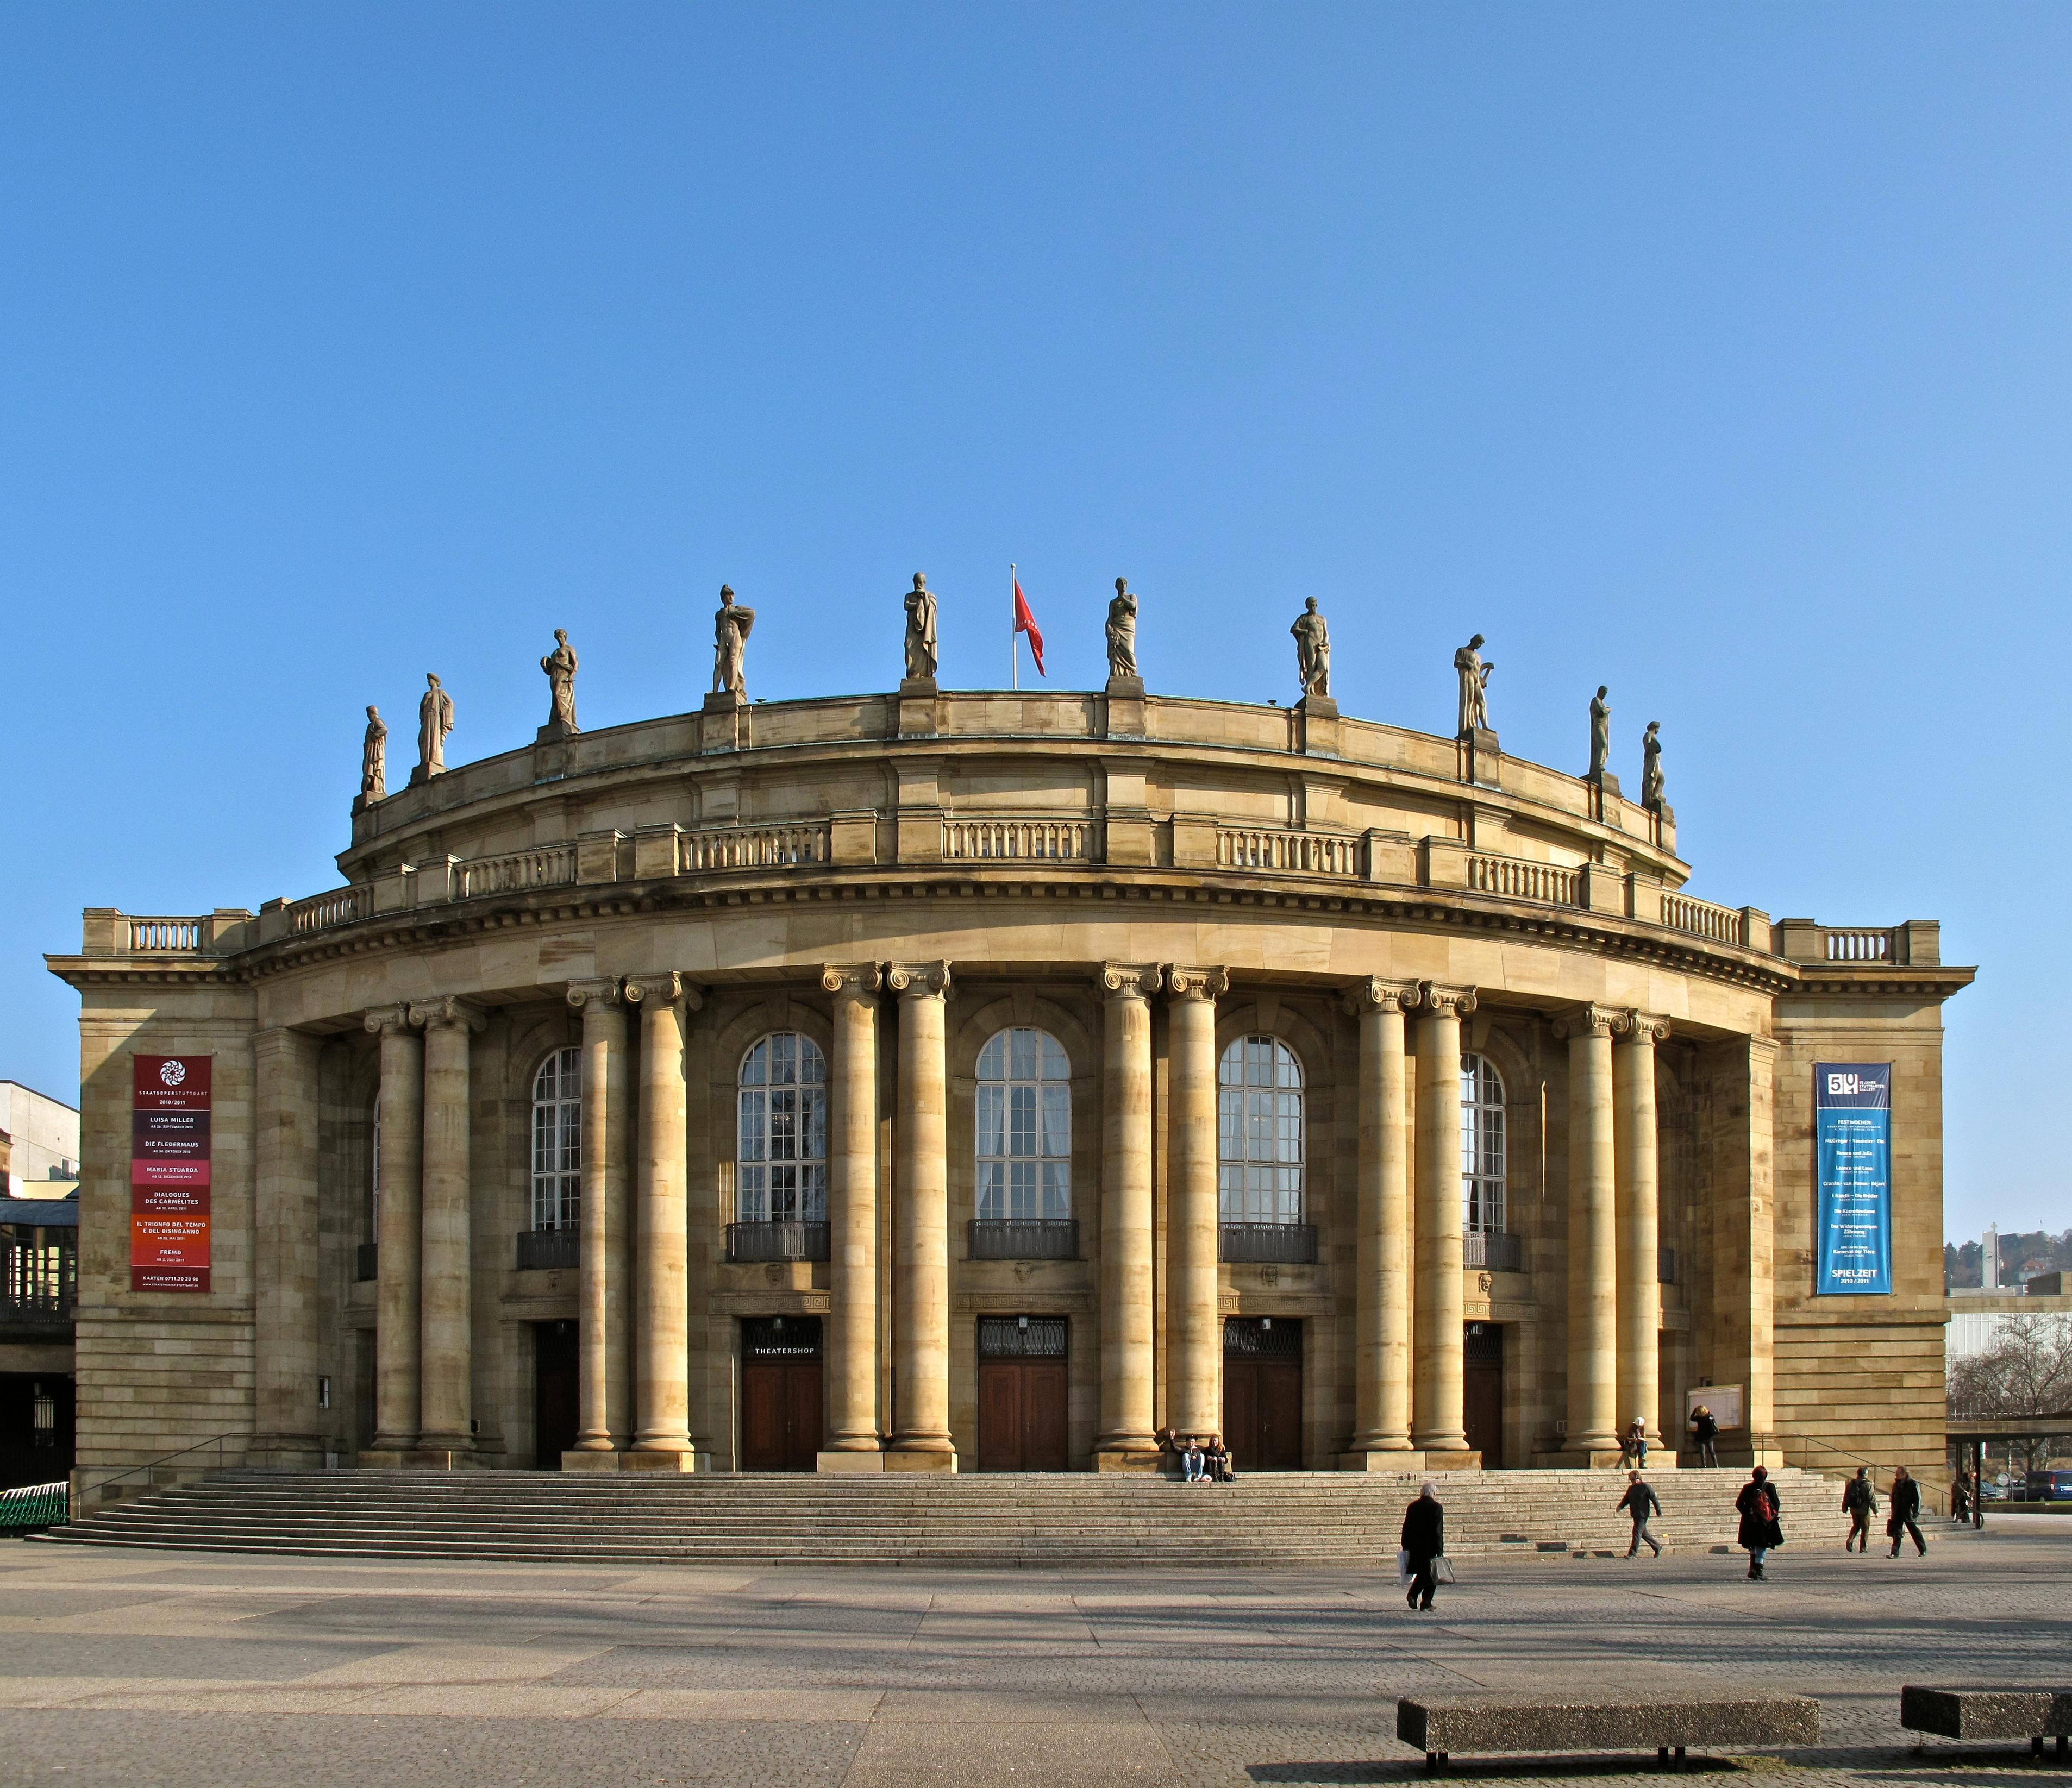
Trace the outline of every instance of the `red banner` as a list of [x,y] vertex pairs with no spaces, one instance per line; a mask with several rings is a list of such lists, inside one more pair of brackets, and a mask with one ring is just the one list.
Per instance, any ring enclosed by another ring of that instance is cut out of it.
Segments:
[[209,1291],[211,1288],[211,1106],[213,1057],[138,1055],[133,1057],[132,1246],[132,1291]]

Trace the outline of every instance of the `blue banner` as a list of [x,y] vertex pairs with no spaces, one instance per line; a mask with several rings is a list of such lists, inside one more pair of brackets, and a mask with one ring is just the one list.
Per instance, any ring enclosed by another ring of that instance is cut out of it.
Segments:
[[1815,1067],[1818,1254],[1816,1293],[1890,1294],[1891,1291],[1890,1132],[1891,1065],[1888,1063],[1819,1063]]

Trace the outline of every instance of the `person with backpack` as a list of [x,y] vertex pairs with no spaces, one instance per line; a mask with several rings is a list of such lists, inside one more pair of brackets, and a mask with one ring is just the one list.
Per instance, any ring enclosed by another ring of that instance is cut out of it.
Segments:
[[1766,1554],[1784,1543],[1780,1524],[1781,1506],[1774,1487],[1769,1483],[1766,1467],[1755,1465],[1750,1480],[1740,1491],[1735,1502],[1740,1518],[1737,1543],[1749,1554],[1749,1579],[1764,1581]]
[[1889,1514],[1885,1531],[1892,1542],[1889,1557],[1898,1557],[1902,1533],[1910,1536],[1916,1546],[1918,1556],[1925,1556],[1926,1544],[1918,1522],[1921,1503],[1920,1486],[1903,1465],[1896,1468],[1889,1493]]
[[1719,1424],[1708,1406],[1701,1404],[1692,1412],[1688,1424],[1697,1451],[1699,1465],[1717,1467],[1718,1462],[1714,1443],[1719,1431]]
[[1854,1478],[1846,1485],[1842,1501],[1842,1509],[1851,1519],[1851,1527],[1844,1545],[1845,1552],[1852,1550],[1860,1554],[1865,1551],[1870,1519],[1875,1511],[1875,1494],[1868,1477],[1868,1467],[1859,1467]]
[[1649,1532],[1647,1524],[1651,1514],[1659,1515],[1662,1511],[1658,1495],[1638,1470],[1630,1472],[1628,1489],[1615,1511],[1630,1512],[1632,1522],[1632,1537],[1626,1558],[1634,1559],[1642,1542],[1651,1548],[1652,1556],[1659,1558],[1663,1549],[1661,1543]]

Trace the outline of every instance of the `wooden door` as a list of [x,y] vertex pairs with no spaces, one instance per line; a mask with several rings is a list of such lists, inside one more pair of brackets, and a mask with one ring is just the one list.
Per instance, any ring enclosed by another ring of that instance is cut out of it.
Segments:
[[547,1470],[561,1469],[562,1453],[574,1448],[579,1425],[578,1325],[572,1321],[535,1323],[535,1468]]
[[742,1375],[740,1469],[812,1472],[824,1439],[824,1391],[820,1321],[816,1317],[744,1319]]
[[1467,1323],[1464,1337],[1463,1420],[1468,1448],[1482,1452],[1483,1469],[1502,1469],[1504,1465],[1503,1436],[1504,1387],[1503,1326],[1492,1322]]
[[1070,1467],[1068,1322],[1063,1317],[980,1317],[978,1350],[979,1432],[976,1468],[981,1471],[1062,1472]]
[[1302,1333],[1298,1318],[1229,1318],[1225,1324],[1223,1372],[1223,1434],[1238,1471],[1301,1469]]

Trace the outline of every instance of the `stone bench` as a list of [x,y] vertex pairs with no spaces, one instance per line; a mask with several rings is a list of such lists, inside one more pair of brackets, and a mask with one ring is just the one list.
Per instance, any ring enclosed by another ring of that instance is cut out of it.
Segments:
[[[1901,1723],[1904,1729],[1959,1740],[2029,1740],[2032,1755],[2041,1755],[2045,1737],[2055,1737],[2058,1755],[2066,1756],[2072,1733],[2072,1689],[1906,1687],[1902,1689]],[[1925,1747],[1918,1741],[1914,1748],[1918,1755]]]
[[1742,1749],[1817,1743],[1820,1728],[1819,1704],[1809,1696],[1616,1696],[1565,1699],[1531,1695],[1473,1693],[1398,1700],[1397,1737],[1424,1752],[1428,1770],[1442,1770],[1453,1753],[1614,1752],[1655,1749],[1660,1762],[1682,1761],[1691,1747]]

